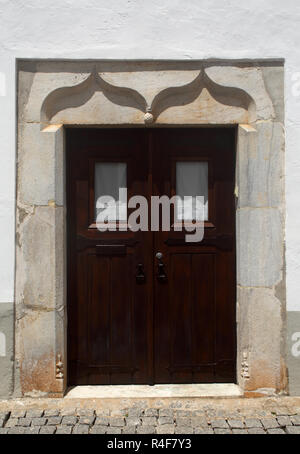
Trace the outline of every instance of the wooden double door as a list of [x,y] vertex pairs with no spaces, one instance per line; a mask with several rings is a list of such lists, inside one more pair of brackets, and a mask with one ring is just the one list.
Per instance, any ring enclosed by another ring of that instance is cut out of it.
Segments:
[[[84,129],[71,128],[66,130],[68,255],[68,384],[137,384],[235,382],[236,333],[235,318],[235,209],[234,186],[235,162],[235,129],[226,128]],[[194,196],[197,191],[205,198],[201,208],[205,220],[204,239],[200,242],[186,242],[186,230],[176,230],[185,215],[171,210],[170,231],[163,231],[160,226],[151,232],[151,196],[172,196],[176,194]],[[127,188],[127,198],[143,196],[148,203],[148,229],[132,231],[127,217],[135,210],[120,203],[116,216],[115,230],[99,231],[95,220],[100,212],[96,205],[98,198],[107,195],[118,197],[119,187]]]

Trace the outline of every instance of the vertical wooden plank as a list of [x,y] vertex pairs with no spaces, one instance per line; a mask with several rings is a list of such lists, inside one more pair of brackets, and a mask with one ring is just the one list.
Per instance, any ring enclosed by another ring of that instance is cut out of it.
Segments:
[[[193,380],[196,382],[202,381],[203,382],[210,381],[211,377],[214,372],[215,353],[216,343],[216,310],[215,287],[216,283],[215,254],[204,253],[202,254],[192,254],[192,271],[191,278],[193,285],[193,292],[192,296],[193,312],[191,322],[193,337],[193,355],[192,362],[194,369]],[[204,366],[204,364],[212,364],[212,366]]]
[[191,379],[191,372],[190,368],[192,348],[192,333],[191,326],[192,312],[191,285],[192,287],[191,274],[191,254],[172,254],[171,265],[171,275],[170,279],[171,291],[171,309],[170,313],[171,327],[171,359],[170,368],[174,368],[173,375],[174,382],[184,382]]
[[[89,294],[89,300],[84,310],[87,311],[88,317],[87,331],[88,331],[88,354],[87,358],[88,366],[94,366],[98,364],[104,365],[108,365],[110,360],[110,340],[109,336],[110,326],[110,290],[106,283],[110,281],[110,265],[108,257],[102,257],[92,254],[88,254],[89,262],[89,276],[88,280]],[[93,368],[90,372],[89,379],[90,384],[97,383],[99,374],[98,370]],[[108,372],[104,370],[100,372],[102,383],[109,383],[109,376]]]
[[[132,361],[133,326],[132,301],[132,285],[134,277],[134,271],[132,267],[131,255],[126,257],[110,257],[111,268],[110,283],[111,295],[110,299],[111,315],[110,325],[111,333],[111,344],[110,359],[112,367],[111,376],[111,383],[117,383],[121,384],[130,382],[131,378],[131,373],[129,369],[133,366]],[[123,366],[128,369],[127,371],[114,371],[113,366]]]

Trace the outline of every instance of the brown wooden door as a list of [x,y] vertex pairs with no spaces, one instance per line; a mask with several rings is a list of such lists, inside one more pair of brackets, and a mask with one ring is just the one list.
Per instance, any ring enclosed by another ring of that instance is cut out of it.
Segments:
[[[143,130],[67,130],[68,192],[68,313],[68,346],[69,380],[70,384],[104,384],[147,383],[149,372],[149,361],[152,353],[149,340],[152,308],[151,289],[151,258],[147,232],[116,231],[98,232],[95,223],[95,209],[96,165],[126,165],[128,197],[137,194],[144,195],[148,182],[147,141]],[[145,282],[140,283],[136,281],[136,275],[145,272]],[[143,269],[138,272],[137,266],[143,264]],[[110,182],[108,177],[107,186]]]
[[[67,129],[67,138],[68,300],[68,384],[95,384],[229,382],[235,381],[235,250],[234,169],[235,133],[233,129]],[[99,184],[114,191],[115,181],[119,178],[123,186],[125,177],[129,197],[142,194],[150,202],[151,195],[176,195],[178,171],[185,187],[185,162],[188,168],[205,168],[207,175],[207,192],[208,218],[205,224],[205,235],[202,243],[185,243],[185,232],[164,231],[98,231],[95,224],[96,215],[95,202]],[[155,257],[160,251],[162,259]]]
[[[159,261],[163,263],[166,280],[154,279],[155,347],[154,359],[155,383],[235,382],[235,223],[234,178],[235,137],[234,130],[228,129],[163,129],[153,131],[152,147],[153,153],[153,193],[157,195],[167,194],[170,198],[180,190],[180,184],[187,193],[194,180],[204,166],[207,177],[207,191],[206,195],[207,217],[203,241],[187,243],[185,239],[186,231],[178,232],[174,231],[175,218],[170,231],[159,231],[154,236],[154,267],[158,275]],[[163,253],[162,259],[158,260],[155,256],[157,252]]]

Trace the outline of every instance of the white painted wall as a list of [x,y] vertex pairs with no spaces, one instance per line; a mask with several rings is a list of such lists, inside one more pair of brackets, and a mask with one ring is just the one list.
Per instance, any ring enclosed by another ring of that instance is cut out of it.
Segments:
[[[300,107],[300,0],[226,0],[66,0],[0,0],[0,73],[4,74],[0,79],[0,159],[0,302],[12,302],[14,295],[14,221],[15,199],[15,137],[16,133],[15,86],[15,58],[28,58],[159,59],[246,58],[286,58],[286,174],[287,224],[286,230],[287,248],[287,292],[288,310],[300,310]],[[4,91],[3,78],[6,86]]]

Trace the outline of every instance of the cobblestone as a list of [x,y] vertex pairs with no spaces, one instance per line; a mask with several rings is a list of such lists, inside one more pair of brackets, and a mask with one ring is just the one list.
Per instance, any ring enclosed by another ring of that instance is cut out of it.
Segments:
[[137,433],[140,434],[155,434],[156,432],[156,427],[154,426],[147,425],[145,426],[137,426]]
[[81,424],[79,424],[74,426],[73,431],[72,433],[75,434],[88,434],[89,432],[89,426],[84,424],[85,425]]
[[295,415],[297,416],[294,416],[291,418],[292,424],[296,426],[300,426],[300,415]]
[[108,427],[106,433],[109,434],[121,434],[121,429],[116,427]]
[[246,417],[245,422],[246,427],[251,428],[262,428],[262,424],[260,420],[256,418],[247,419]]
[[269,405],[255,410],[245,406],[244,410],[229,411],[218,409],[208,405],[199,409],[183,408],[191,403],[181,403],[181,407],[174,402],[162,408],[161,401],[157,401],[156,406],[138,403],[127,407],[101,409],[68,407],[64,408],[51,409],[35,408],[32,403],[29,409],[23,409],[13,408],[0,412],[0,435],[5,434],[111,434],[119,435],[134,434],[164,434],[168,435],[215,434],[300,434],[300,410],[274,408]]
[[207,425],[207,421],[205,417],[203,416],[196,416],[191,418],[191,426],[195,428],[200,427],[206,427]]
[[69,426],[75,425],[77,421],[77,417],[75,416],[64,416],[62,419],[62,424],[65,425],[71,425]]
[[146,408],[144,415],[146,416],[153,417],[157,417],[158,415],[158,409],[154,408],[148,408],[147,410]]
[[135,434],[136,432],[136,426],[132,425],[133,426],[127,426],[122,429],[122,433],[125,434]]
[[286,427],[286,433],[289,434],[300,434],[300,426],[290,426]]
[[136,426],[141,424],[141,419],[137,417],[128,417],[126,420],[126,424],[129,426]]
[[40,432],[38,433],[43,434],[54,434],[56,430],[56,427],[54,426],[44,426],[40,428]]
[[125,421],[124,418],[111,417],[109,421],[110,426],[115,427],[122,427],[125,425]]
[[173,424],[174,422],[174,418],[169,416],[161,416],[158,420],[158,425],[162,425]]
[[288,416],[278,416],[277,419],[278,424],[282,427],[286,427],[287,426],[292,425],[291,418]]
[[32,423],[31,421],[32,426],[42,426],[46,424],[47,420],[46,418],[39,417],[37,418],[32,418]]
[[189,426],[176,426],[175,429],[175,434],[193,434],[193,428]]
[[156,425],[157,421],[158,420],[154,417],[143,417],[142,420],[142,425],[145,426],[149,426],[154,425],[152,426]]
[[176,424],[179,426],[187,426],[191,427],[191,418],[185,417],[176,417]]
[[242,429],[244,428],[244,424],[242,420],[230,419],[228,421],[229,426],[233,429]]
[[21,427],[11,427],[13,428],[9,428],[8,433],[9,434],[16,434],[14,435],[20,434],[24,434],[25,430],[25,428]]
[[231,434],[231,433],[230,429],[220,429],[218,428],[214,430],[214,434],[224,435],[225,434]]
[[33,426],[25,428],[24,434],[39,434],[40,432],[40,427],[36,426],[32,427]]
[[28,418],[41,418],[43,416],[44,412],[43,410],[35,409],[29,409],[28,411],[27,409],[26,416]]
[[226,420],[224,419],[212,419],[211,422],[211,426],[215,429],[228,429],[228,425]]
[[143,411],[142,409],[133,407],[133,408],[128,409],[128,417],[139,417],[143,415]]
[[98,426],[93,426],[90,431],[90,434],[105,434],[107,430],[107,427],[106,426],[96,425]]
[[47,409],[49,410],[45,410],[44,415],[44,417],[50,417],[48,418],[54,417],[58,417],[60,412],[58,411],[60,410],[52,409]]
[[277,428],[273,429],[268,429],[267,433],[270,434],[285,434],[284,430],[280,428],[275,429]]
[[157,433],[160,434],[174,434],[175,429],[174,424],[164,424],[162,425],[157,427]]
[[19,426],[25,427],[29,427],[30,426],[32,421],[31,418],[19,418],[16,425]]
[[260,434],[266,434],[266,430],[265,432],[262,428],[249,428],[248,431],[249,434],[257,435]]
[[52,416],[47,419],[47,425],[52,426],[56,426],[60,424],[61,424],[62,418],[61,416]]
[[265,429],[279,428],[278,427],[280,426],[275,418],[263,418],[262,421],[262,423]]
[[10,418],[5,425],[5,427],[11,428],[17,426],[18,424],[18,418]]
[[203,428],[199,427],[199,428],[194,429],[194,433],[197,434],[212,434],[214,433],[212,429],[213,428]]
[[56,433],[57,434],[71,434],[72,432],[72,426],[69,426],[63,425],[59,427],[58,426]]
[[95,421],[95,425],[97,425],[108,426],[109,422],[109,417],[102,416],[98,416],[100,417],[97,417]]
[[80,416],[79,420],[79,424],[82,425],[86,425],[90,426],[93,425],[94,421],[95,421],[95,417],[93,416]]

